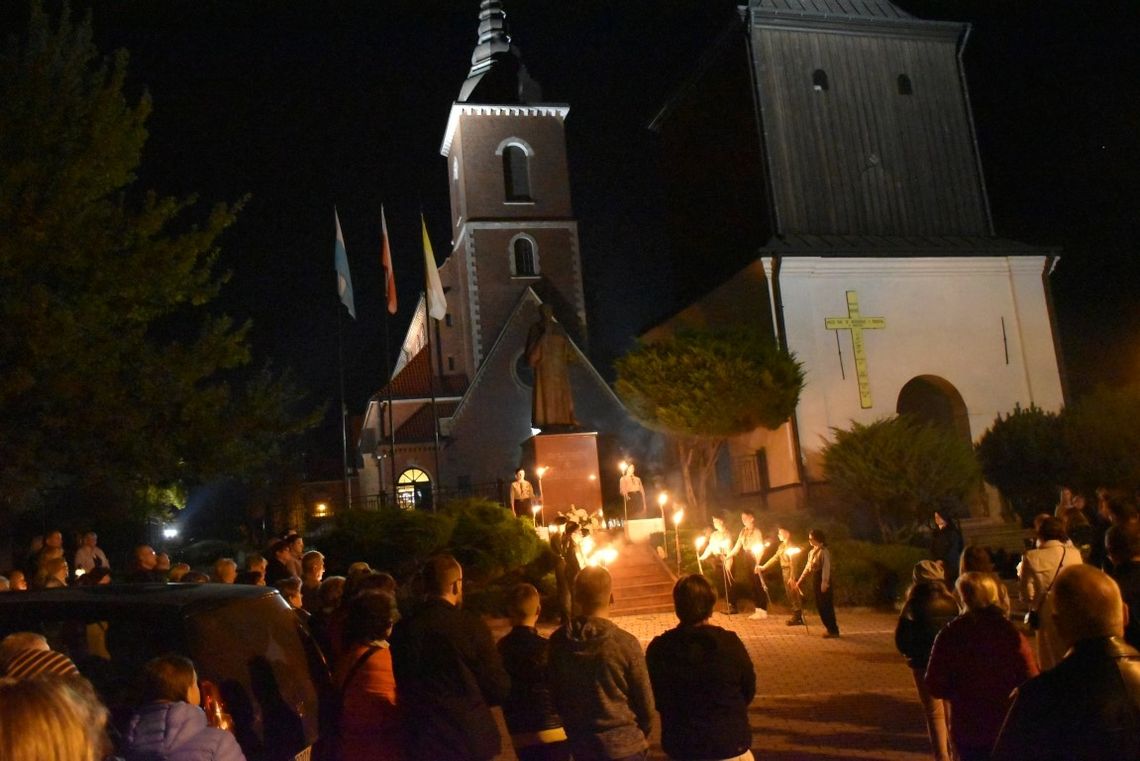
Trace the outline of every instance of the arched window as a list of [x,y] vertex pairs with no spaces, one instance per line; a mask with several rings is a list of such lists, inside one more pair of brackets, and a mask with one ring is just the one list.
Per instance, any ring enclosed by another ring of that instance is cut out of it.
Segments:
[[817,69],[813,72],[812,77],[813,89],[818,92],[829,91],[829,82],[827,74],[823,69]]
[[533,277],[538,275],[537,260],[534,242],[529,237],[519,236],[514,239],[511,252],[512,260],[512,277]]
[[913,94],[913,86],[910,77],[905,74],[899,74],[897,80],[897,84],[898,94],[908,96]]
[[396,493],[397,499],[397,505],[400,509],[409,510],[424,506],[431,506],[432,492],[431,480],[427,473],[417,467],[409,467],[398,476]]
[[506,201],[531,201],[529,182],[529,170],[527,153],[523,147],[513,144],[508,146],[502,151]]

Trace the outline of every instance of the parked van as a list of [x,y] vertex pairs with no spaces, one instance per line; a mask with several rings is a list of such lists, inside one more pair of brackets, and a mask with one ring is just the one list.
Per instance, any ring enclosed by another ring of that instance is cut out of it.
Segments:
[[46,636],[52,648],[69,656],[100,693],[112,714],[112,724],[122,728],[139,701],[138,678],[146,661],[169,652],[192,658],[200,678],[218,686],[225,712],[232,716],[235,735],[249,761],[309,761],[321,733],[322,702],[327,711],[332,685],[324,658],[292,609],[274,589],[260,586],[211,584],[116,584],[0,594],[0,637],[16,631],[34,631]]

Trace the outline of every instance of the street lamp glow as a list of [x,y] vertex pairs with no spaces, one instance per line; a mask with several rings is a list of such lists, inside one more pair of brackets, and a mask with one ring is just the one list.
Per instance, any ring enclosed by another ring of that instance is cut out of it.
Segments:
[[163,537],[166,539],[172,539],[178,536],[178,532],[177,528],[168,526],[163,528]]

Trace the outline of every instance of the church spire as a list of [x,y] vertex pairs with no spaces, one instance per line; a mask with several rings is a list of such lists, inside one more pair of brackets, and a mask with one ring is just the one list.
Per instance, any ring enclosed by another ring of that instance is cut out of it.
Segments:
[[458,102],[475,102],[493,104],[503,103],[510,104],[533,103],[541,101],[541,91],[538,85],[528,74],[522,62],[519,50],[512,43],[502,0],[482,0],[479,14],[478,41],[471,58],[471,67],[459,95]]

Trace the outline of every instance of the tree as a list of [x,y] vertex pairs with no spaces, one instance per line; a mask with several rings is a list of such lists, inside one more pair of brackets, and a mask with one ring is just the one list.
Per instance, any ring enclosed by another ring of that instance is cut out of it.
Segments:
[[926,424],[906,416],[893,416],[867,425],[856,423],[848,430],[833,428],[834,440],[823,448],[824,473],[839,498],[857,510],[866,512],[878,528],[883,542],[892,542],[907,538],[921,520],[936,511],[961,509],[971,491],[980,486],[980,470],[971,446],[953,431],[941,426]]
[[0,49],[0,258],[0,465],[0,512],[56,505],[77,510],[151,509],[155,496],[210,478],[243,475],[277,452],[250,452],[251,435],[272,432],[280,443],[312,422],[295,414],[300,395],[288,379],[263,371],[245,389],[236,384],[236,371],[249,362],[248,327],[205,311],[228,277],[215,271],[218,238],[235,220],[236,207],[218,204],[202,217],[196,198],[176,199],[137,189],[134,176],[145,143],[149,96],[130,102],[124,94],[127,56],[123,50],[106,59],[94,47],[89,19],[76,24],[65,5],[55,29],[39,3],[32,3],[26,36]]
[[977,446],[977,452],[985,479],[999,490],[1015,514],[1028,524],[1037,513],[1051,510],[1056,500],[1056,486],[1070,481],[1071,463],[1065,441],[1063,419],[1059,414],[1044,411],[1032,404],[1026,410],[1018,406],[1006,416],[998,415],[990,429],[982,436]]
[[1131,492],[1140,486],[1140,430],[1135,423],[1140,417],[1140,386],[1131,386],[1117,389],[1101,387],[1065,410],[1062,417],[1067,450],[1070,454],[1074,485],[1087,490],[1102,486],[1121,488]]
[[775,430],[793,414],[803,386],[803,371],[793,355],[776,346],[771,338],[754,329],[741,328],[724,330],[684,330],[664,340],[642,343],[617,361],[616,391],[634,417],[646,427],[667,434],[676,448],[688,503],[705,507],[709,480],[715,468],[718,455],[727,439],[763,427]]

